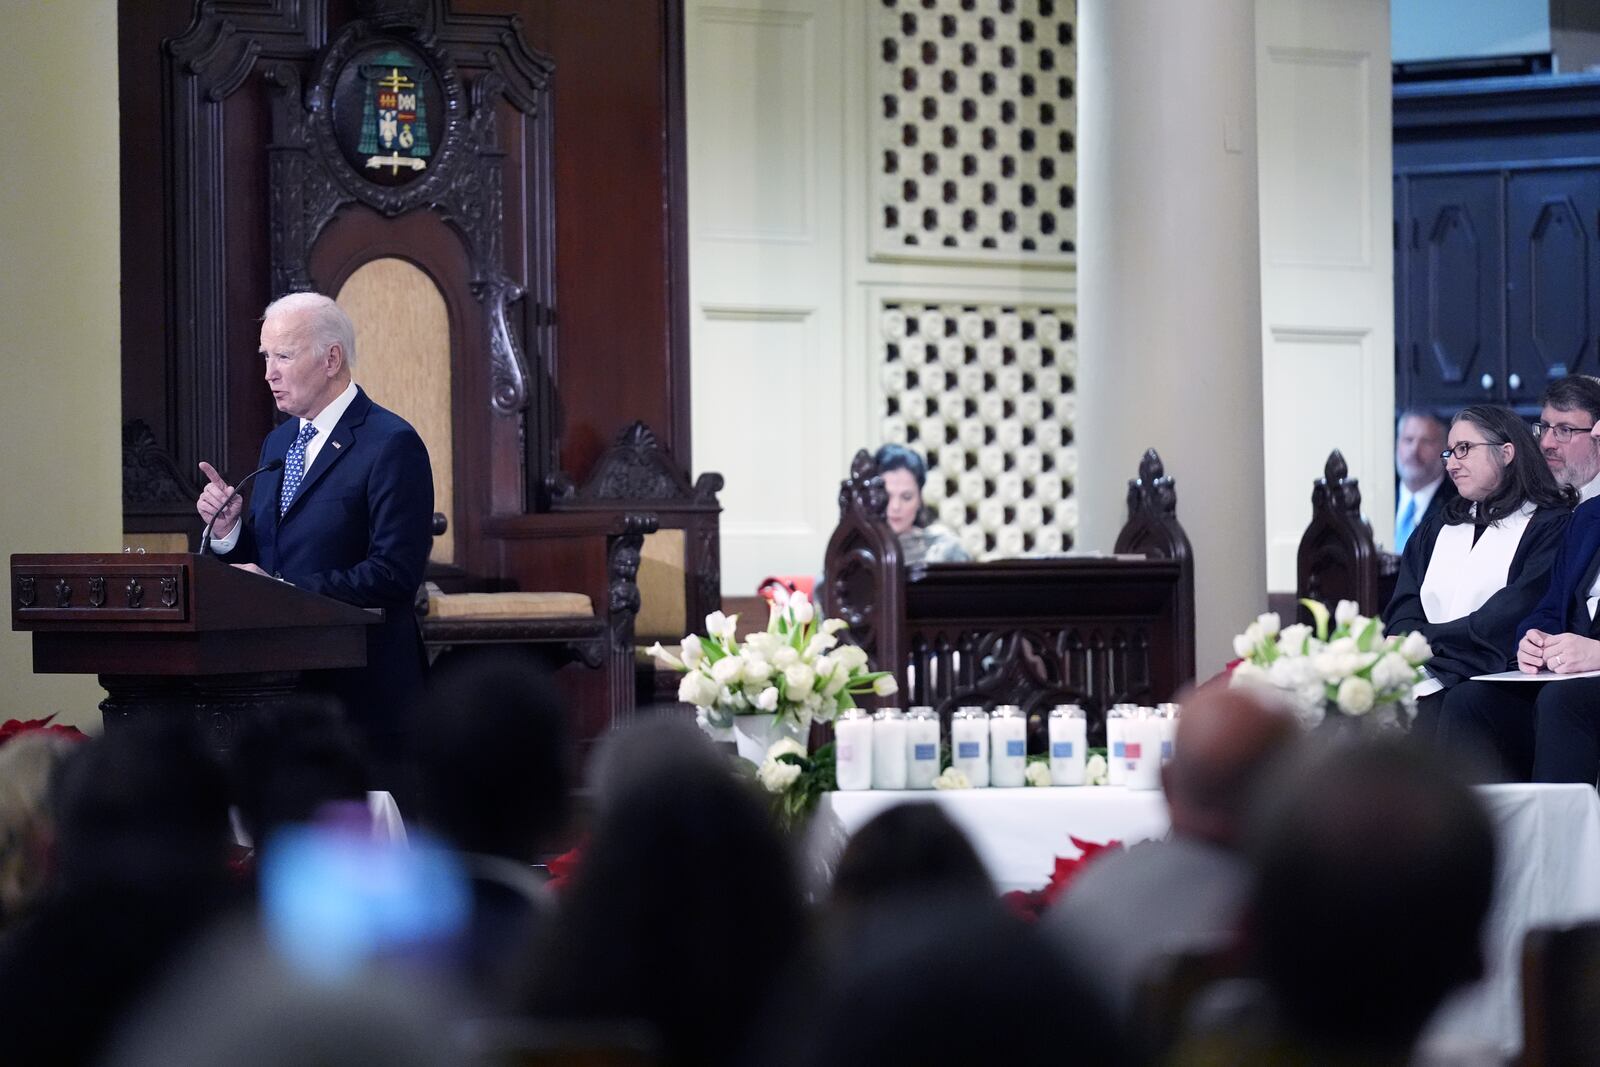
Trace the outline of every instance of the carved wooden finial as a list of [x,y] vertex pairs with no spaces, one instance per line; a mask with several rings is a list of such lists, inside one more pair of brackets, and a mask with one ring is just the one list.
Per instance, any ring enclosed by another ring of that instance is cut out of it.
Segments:
[[1322,508],[1343,512],[1356,519],[1360,517],[1361,497],[1358,480],[1349,477],[1348,466],[1340,450],[1334,449],[1326,461],[1323,478],[1314,482],[1312,500],[1314,517]]
[[1145,452],[1140,462],[1138,472],[1139,479],[1148,485],[1165,476],[1164,466],[1155,448],[1149,448]]
[[1146,450],[1139,464],[1139,477],[1129,480],[1127,499],[1130,516],[1145,509],[1168,515],[1175,514],[1176,502],[1175,483],[1165,474],[1164,465],[1156,450],[1152,448]]
[[1329,484],[1345,480],[1348,476],[1348,466],[1340,450],[1334,449],[1330,454],[1325,464],[1324,477]]
[[636,420],[618,436],[618,445],[632,448],[654,450],[659,448],[657,437],[645,422],[641,420]]
[[888,496],[883,486],[873,454],[865,449],[860,449],[851,462],[850,476],[842,482],[838,500],[842,515],[852,507],[858,508],[870,515],[883,519],[886,515]]

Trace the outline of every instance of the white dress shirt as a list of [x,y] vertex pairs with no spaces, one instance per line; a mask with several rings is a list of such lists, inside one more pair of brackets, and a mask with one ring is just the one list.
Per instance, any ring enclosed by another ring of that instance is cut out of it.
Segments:
[[[1415,507],[1413,523],[1413,534],[1420,527],[1423,517],[1432,499],[1442,484],[1445,476],[1441,475],[1438,479],[1414,493],[1407,489],[1402,481],[1399,487],[1399,496],[1395,513],[1395,529],[1399,528],[1401,517],[1405,514],[1408,501],[1415,500]],[[1397,551],[1403,550],[1403,546],[1397,546]]]
[[[305,450],[304,473],[309,474],[325,442],[357,395],[357,386],[352,380],[343,391],[312,419],[299,419],[299,429],[303,430],[308,422],[316,427],[316,433],[307,444]],[[242,513],[240,519],[226,537],[213,537],[211,541],[212,551],[218,555],[226,554],[236,546],[243,521]]]

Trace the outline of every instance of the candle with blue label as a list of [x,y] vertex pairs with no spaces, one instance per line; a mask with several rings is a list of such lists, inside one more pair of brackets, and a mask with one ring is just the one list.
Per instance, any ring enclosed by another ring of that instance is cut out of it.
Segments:
[[982,707],[960,707],[952,716],[951,729],[952,767],[966,776],[972,787],[979,788],[989,786],[990,759],[989,754],[989,717]]
[[1083,708],[1078,704],[1057,705],[1049,714],[1048,727],[1050,766],[1053,786],[1080,786],[1084,783],[1086,759],[1086,716]]
[[1026,783],[1026,718],[1018,705],[999,705],[990,720],[991,786],[1012,788],[1023,787]]
[[916,706],[911,708],[906,717],[907,789],[931,789],[940,771],[940,750],[941,724],[937,713],[931,706]]
[[860,708],[849,708],[842,713],[834,724],[837,786],[842,791],[865,790],[871,788],[873,765],[873,722],[868,712]]

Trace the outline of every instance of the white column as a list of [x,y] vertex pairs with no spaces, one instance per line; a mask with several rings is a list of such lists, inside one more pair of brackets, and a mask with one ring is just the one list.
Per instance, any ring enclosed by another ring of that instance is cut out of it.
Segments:
[[1231,657],[1230,637],[1265,607],[1261,338],[1253,0],[1172,3],[1167,0],[1079,0],[1079,420],[1081,545],[1108,550],[1125,516],[1125,486],[1145,448],[1155,446],[1177,484],[1178,514],[1193,544],[1196,559],[1197,673],[1203,680]]

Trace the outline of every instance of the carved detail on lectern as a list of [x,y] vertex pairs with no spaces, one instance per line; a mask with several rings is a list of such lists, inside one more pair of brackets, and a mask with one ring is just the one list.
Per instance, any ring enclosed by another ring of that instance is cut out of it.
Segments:
[[67,608],[70,604],[72,593],[72,585],[63,577],[57,579],[54,588],[57,608]]
[[89,581],[89,602],[92,607],[99,608],[105,604],[106,598],[106,579],[102,577],[91,577]]
[[139,608],[143,606],[144,588],[137,577],[129,580],[125,588],[127,605],[131,608]]
[[160,579],[161,589],[161,602],[164,607],[171,608],[175,606],[178,600],[177,585],[177,579],[173,577],[164,577]]
[[35,579],[31,577],[22,577],[18,579],[16,594],[18,605],[23,608],[32,608],[37,600],[37,588]]

